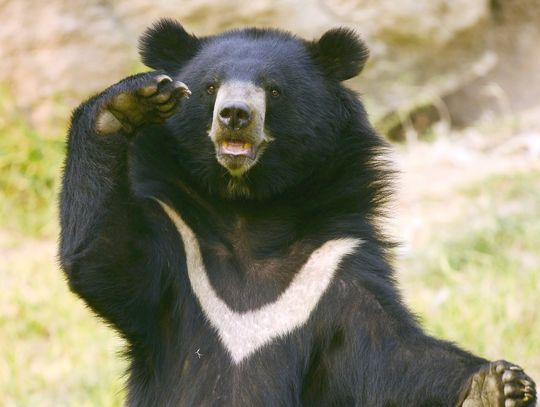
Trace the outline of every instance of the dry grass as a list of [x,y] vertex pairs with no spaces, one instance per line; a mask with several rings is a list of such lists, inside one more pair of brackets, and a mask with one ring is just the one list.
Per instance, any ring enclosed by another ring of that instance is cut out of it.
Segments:
[[[523,365],[538,381],[540,377],[540,174],[532,160],[527,161],[521,153],[496,160],[480,148],[466,148],[452,142],[440,148],[438,144],[419,144],[400,152],[405,173],[403,182],[399,229],[410,250],[398,265],[408,303],[420,314],[427,328],[435,335],[456,341],[469,349],[492,359],[505,358]],[[123,399],[123,370],[125,365],[118,353],[121,349],[121,341],[70,293],[55,262],[56,226],[55,196],[63,149],[61,141],[39,137],[19,121],[0,122],[0,258],[0,277],[3,285],[0,306],[0,406],[120,406]],[[0,113],[5,112],[6,106],[0,103]]]
[[3,294],[0,298],[0,361],[0,405],[8,407],[15,406],[120,406],[122,398],[122,379],[123,362],[116,353],[120,348],[120,341],[112,332],[96,319],[84,305],[70,293],[55,262],[55,241],[17,240],[3,236],[1,254],[3,261],[0,267],[0,278],[3,284]]
[[434,335],[455,341],[472,351],[491,359],[507,359],[521,365],[534,377],[540,378],[540,300],[538,294],[540,290],[540,172],[533,171],[502,176],[491,176],[462,190],[470,203],[468,213],[448,226],[435,232],[429,245],[414,250],[402,261],[402,277],[408,302],[422,317],[426,326]]

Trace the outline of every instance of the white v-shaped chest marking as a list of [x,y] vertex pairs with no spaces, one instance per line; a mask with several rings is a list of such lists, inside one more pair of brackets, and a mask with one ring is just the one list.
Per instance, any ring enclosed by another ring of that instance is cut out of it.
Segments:
[[277,337],[283,336],[306,323],[320,299],[329,286],[335,273],[344,257],[353,252],[364,241],[354,238],[341,238],[328,241],[313,252],[286,289],[276,300],[257,309],[241,313],[233,311],[217,294],[211,285],[206,272],[197,238],[192,230],[170,206],[158,200],[165,212],[174,224],[182,238],[185,250],[188,275],[192,288],[206,317],[217,331],[222,343],[235,363],[239,363],[261,347]]

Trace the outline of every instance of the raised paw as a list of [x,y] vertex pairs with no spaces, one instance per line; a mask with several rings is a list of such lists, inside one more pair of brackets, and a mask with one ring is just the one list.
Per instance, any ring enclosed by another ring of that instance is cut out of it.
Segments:
[[464,407],[531,407],[535,406],[536,400],[536,389],[534,381],[520,367],[505,361],[490,362],[490,365],[476,373],[473,377],[470,390],[462,405]]
[[112,88],[111,94],[102,105],[98,113],[96,121],[96,129],[99,134],[106,135],[122,131],[130,135],[137,129],[148,124],[160,124],[173,115],[183,97],[188,97],[191,93],[184,83],[172,80],[168,75],[152,73],[129,78]]

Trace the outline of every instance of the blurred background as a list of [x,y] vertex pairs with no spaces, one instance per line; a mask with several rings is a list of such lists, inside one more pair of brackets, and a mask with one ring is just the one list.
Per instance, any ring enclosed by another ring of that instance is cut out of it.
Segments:
[[395,166],[401,171],[393,210],[394,220],[387,226],[402,243],[395,263],[406,300],[432,334],[454,341],[490,359],[506,358],[520,364],[540,382],[540,0],[258,0],[240,1],[90,0],[0,1],[0,273],[0,406],[120,406],[124,397],[122,376],[125,364],[120,355],[122,341],[98,320],[69,292],[55,260],[58,229],[56,208],[60,174],[65,151],[65,135],[70,113],[84,99],[132,73],[145,70],[137,57],[137,38],[156,19],[164,16],[178,18],[190,32],[205,35],[240,26],[272,26],[286,29],[312,40],[333,26],[347,26],[359,31],[371,50],[371,58],[363,73],[347,84],[360,93],[374,125],[395,147]]

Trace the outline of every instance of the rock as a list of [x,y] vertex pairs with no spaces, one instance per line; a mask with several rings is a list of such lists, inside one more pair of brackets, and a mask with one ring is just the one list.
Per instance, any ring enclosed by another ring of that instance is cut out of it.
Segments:
[[[373,118],[383,124],[382,131],[388,131],[411,111],[420,106],[432,105],[434,100],[447,104],[449,112],[465,120],[472,110],[467,108],[467,100],[475,100],[474,107],[483,106],[476,97],[482,87],[480,79],[496,81],[506,95],[513,81],[526,78],[515,74],[516,66],[522,66],[527,75],[539,75],[540,60],[529,63],[532,50],[539,56],[537,37],[540,18],[529,12],[538,0],[514,0],[510,5],[500,0],[335,0],[311,0],[300,2],[289,0],[242,0],[234,4],[212,0],[196,0],[179,2],[142,0],[52,0],[41,2],[0,0],[0,84],[3,97],[10,97],[29,122],[40,132],[49,132],[66,123],[70,111],[85,98],[127,75],[144,69],[137,56],[137,39],[144,29],[159,17],[167,16],[179,19],[190,31],[203,35],[238,26],[274,26],[290,30],[308,38],[314,38],[330,27],[343,25],[355,28],[365,39],[371,49],[372,57],[364,73],[349,83],[362,93]],[[520,92],[528,91],[530,102],[539,101],[540,80],[536,80],[536,85],[526,80]]]

